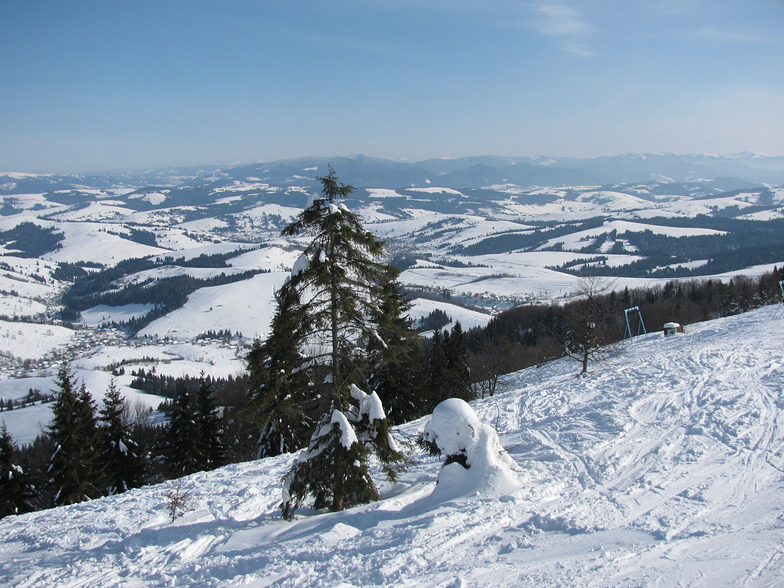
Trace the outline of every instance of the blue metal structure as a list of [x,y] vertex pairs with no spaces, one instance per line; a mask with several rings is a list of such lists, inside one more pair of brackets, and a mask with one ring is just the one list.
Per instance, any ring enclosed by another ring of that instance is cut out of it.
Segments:
[[[625,316],[626,329],[624,337],[624,342],[627,338],[633,341],[634,336],[639,336],[641,333],[647,335],[647,331],[644,322],[641,312],[638,306],[635,306],[624,310]],[[636,335],[632,331],[629,315],[636,313],[638,319],[637,326],[637,331]]]

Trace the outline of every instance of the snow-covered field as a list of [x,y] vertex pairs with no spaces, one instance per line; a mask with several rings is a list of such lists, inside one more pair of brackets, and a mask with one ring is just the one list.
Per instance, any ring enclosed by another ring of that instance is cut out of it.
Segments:
[[[502,395],[472,404],[481,420],[497,429],[501,443],[514,462],[520,488],[497,495],[477,494],[448,497],[433,492],[440,462],[410,445],[411,465],[395,484],[382,484],[382,501],[327,515],[304,510],[290,523],[279,518],[280,478],[292,463],[292,455],[229,466],[181,480],[192,510],[172,523],[167,516],[165,495],[173,482],[77,505],[0,520],[0,584],[12,586],[149,586],[172,585],[225,586],[728,586],[780,586],[784,584],[784,415],[784,360],[780,349],[784,310],[770,307],[742,315],[690,326],[686,334],[667,338],[655,335],[610,350],[587,377],[577,377],[578,365],[565,359],[507,376]],[[428,418],[398,428],[399,440],[411,443]]]
[[64,346],[71,342],[74,336],[74,331],[64,327],[53,325],[46,325],[18,322],[12,322],[0,320],[0,353],[24,359],[32,359],[40,357],[60,346]]

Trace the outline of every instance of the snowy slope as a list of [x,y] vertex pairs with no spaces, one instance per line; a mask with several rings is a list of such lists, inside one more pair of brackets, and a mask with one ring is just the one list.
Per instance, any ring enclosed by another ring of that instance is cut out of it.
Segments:
[[[381,586],[547,586],[732,585],[771,586],[784,584],[784,524],[779,510],[784,499],[784,365],[780,348],[784,311],[773,307],[690,327],[687,334],[664,339],[659,334],[609,351],[588,377],[576,377],[577,363],[563,360],[514,374],[504,380],[505,392],[473,406],[482,421],[495,427],[509,456],[515,461],[521,488],[498,497],[466,496],[444,500],[432,495],[440,463],[411,446],[412,465],[394,485],[384,484],[382,501],[335,514],[317,514],[304,509],[293,523],[279,519],[280,477],[291,464],[292,455],[235,465],[183,479],[191,511],[171,524],[164,505],[169,483],[77,505],[0,520],[0,584],[19,586],[146,586],[169,585],[232,586]],[[427,419],[398,428],[401,441],[411,441]]]
[[275,291],[280,288],[288,274],[280,272],[255,275],[252,279],[219,286],[201,288],[189,296],[184,306],[154,321],[138,333],[142,336],[148,335],[167,336],[189,339],[210,330],[217,331],[227,329],[235,333],[240,332],[248,338],[266,337],[276,307],[274,296]]

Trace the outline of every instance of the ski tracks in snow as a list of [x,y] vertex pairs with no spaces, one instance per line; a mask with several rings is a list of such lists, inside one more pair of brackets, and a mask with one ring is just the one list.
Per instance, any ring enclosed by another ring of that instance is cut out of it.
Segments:
[[[563,360],[506,377],[508,392],[474,405],[480,420],[496,427],[505,450],[517,462],[522,489],[498,498],[475,496],[440,503],[430,496],[441,462],[412,449],[416,463],[394,484],[382,485],[385,500],[339,513],[303,512],[297,520],[287,523],[279,519],[280,481],[293,456],[235,465],[185,479],[194,509],[172,523],[166,516],[163,485],[100,500],[0,521],[0,584],[25,586],[300,585],[485,586],[550,585],[784,585],[784,518],[779,511],[784,498],[784,365],[780,349],[784,317],[774,318],[772,308],[689,328],[687,335],[664,338],[655,335],[615,349],[586,377],[577,377],[578,364]],[[415,437],[425,420],[400,427],[404,437]]]
[[[732,515],[756,512],[761,492],[780,483],[784,469],[784,422],[781,409],[784,405],[784,376],[780,357],[772,356],[770,345],[738,345],[731,331],[696,324],[695,334],[670,338],[653,337],[627,345],[585,378],[550,378],[559,391],[534,388],[520,399],[515,416],[521,419],[516,427],[529,442],[509,451],[526,467],[552,462],[540,478],[563,477],[568,468],[579,483],[563,488],[562,497],[539,507],[540,519],[567,521],[576,529],[640,529],[658,540],[646,548],[652,561],[673,556],[674,552],[719,537],[732,537]],[[679,581],[698,581],[703,568],[685,565]],[[649,356],[667,345],[666,359],[648,363]],[[730,540],[720,548],[733,554]],[[760,328],[743,321],[740,329]],[[775,564],[778,551],[767,558]],[[629,572],[620,566],[621,576]]]

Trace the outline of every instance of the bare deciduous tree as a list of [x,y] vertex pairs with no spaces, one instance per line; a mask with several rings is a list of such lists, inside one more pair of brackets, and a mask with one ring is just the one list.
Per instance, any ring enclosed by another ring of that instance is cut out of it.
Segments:
[[582,367],[581,374],[587,374],[589,362],[600,354],[604,346],[610,342],[610,325],[611,319],[610,310],[603,302],[603,295],[612,289],[614,282],[597,276],[580,277],[575,291],[579,299],[565,306],[565,313],[563,335],[564,348],[567,355],[581,362]]

